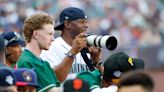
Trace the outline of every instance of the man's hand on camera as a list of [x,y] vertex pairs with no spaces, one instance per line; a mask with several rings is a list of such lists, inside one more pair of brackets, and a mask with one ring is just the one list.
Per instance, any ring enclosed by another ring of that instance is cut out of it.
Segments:
[[84,33],[80,33],[82,34],[77,35],[73,41],[72,46],[72,48],[70,52],[75,55],[76,54],[80,52],[83,48],[87,47],[87,43],[86,34]]
[[91,46],[89,47],[88,48],[88,52],[90,53],[91,57],[91,59],[94,65],[95,65],[100,61],[101,57],[101,49],[99,47]]

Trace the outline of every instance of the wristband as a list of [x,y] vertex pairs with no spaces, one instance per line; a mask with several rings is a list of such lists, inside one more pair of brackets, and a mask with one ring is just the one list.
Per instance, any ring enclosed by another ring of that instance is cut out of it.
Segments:
[[76,55],[75,55],[70,52],[69,52],[65,54],[66,56],[71,58],[75,58]]

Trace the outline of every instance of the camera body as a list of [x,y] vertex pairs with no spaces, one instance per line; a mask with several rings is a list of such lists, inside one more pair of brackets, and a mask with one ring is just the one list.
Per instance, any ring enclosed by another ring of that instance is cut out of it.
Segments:
[[94,46],[98,47],[107,48],[109,50],[114,50],[117,46],[117,40],[114,36],[108,35],[103,36],[93,35],[89,35],[88,33],[87,37],[87,41],[89,46]]

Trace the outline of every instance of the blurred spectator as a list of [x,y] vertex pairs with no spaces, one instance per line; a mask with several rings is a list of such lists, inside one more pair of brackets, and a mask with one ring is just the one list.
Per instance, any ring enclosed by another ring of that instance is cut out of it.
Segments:
[[3,37],[5,41],[6,51],[6,63],[9,67],[13,67],[16,63],[22,51],[21,47],[21,43],[22,45],[24,43],[16,32],[5,32],[2,34],[2,38]]
[[139,71],[132,71],[134,72],[129,72],[122,75],[120,80],[118,90],[117,92],[153,92],[154,87],[154,83],[152,78],[147,74],[143,72]]

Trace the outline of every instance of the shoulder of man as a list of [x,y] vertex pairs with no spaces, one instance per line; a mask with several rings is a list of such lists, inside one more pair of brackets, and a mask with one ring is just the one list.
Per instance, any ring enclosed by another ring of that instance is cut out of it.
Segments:
[[29,64],[30,66],[30,62],[37,60],[30,56],[32,55],[26,51],[23,51],[19,58],[17,62],[16,67],[17,68],[25,67],[30,68]]

